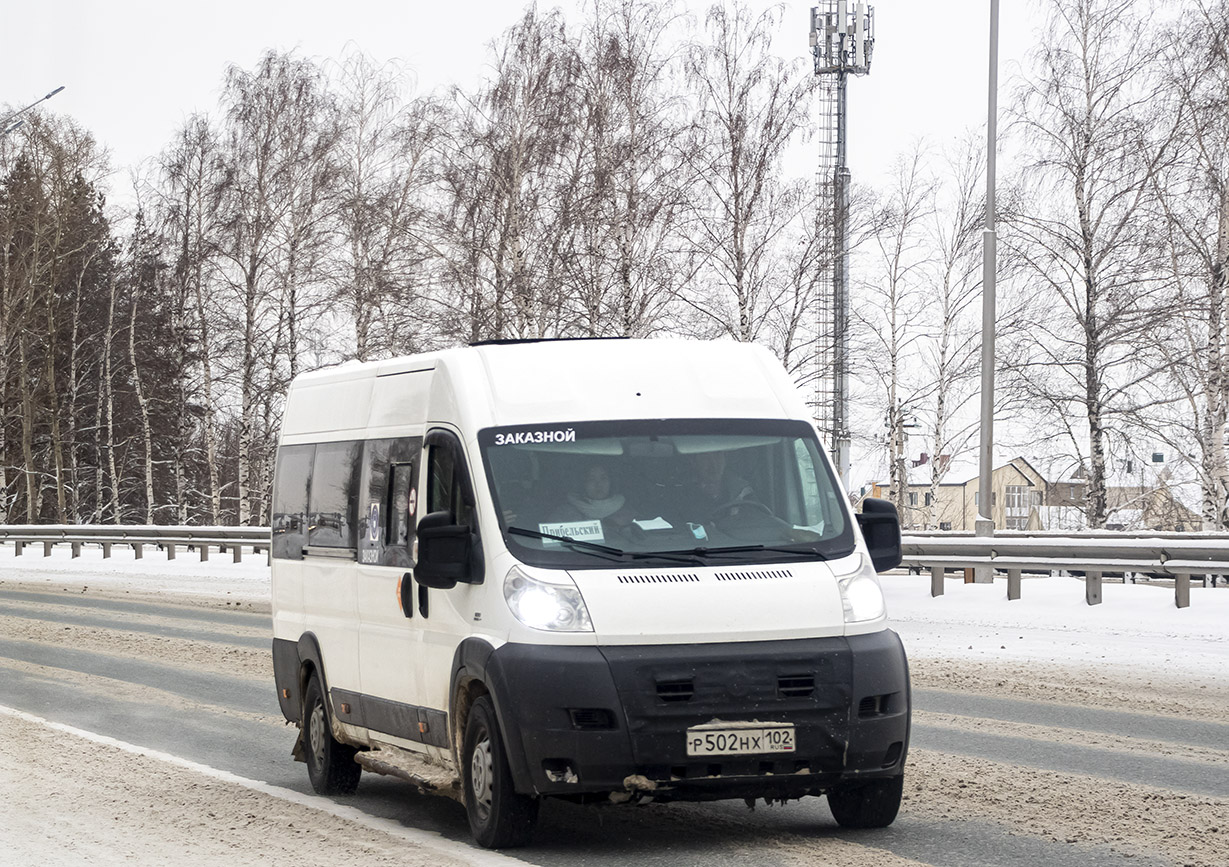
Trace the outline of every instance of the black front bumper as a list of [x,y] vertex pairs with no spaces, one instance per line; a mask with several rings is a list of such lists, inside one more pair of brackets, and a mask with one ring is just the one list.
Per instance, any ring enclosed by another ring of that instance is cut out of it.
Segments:
[[[518,792],[578,796],[633,791],[662,800],[699,800],[735,797],[793,798],[823,792],[840,781],[901,774],[908,745],[910,704],[907,664],[900,639],[886,630],[868,635],[786,641],[620,647],[552,647],[509,644],[493,652],[486,666]],[[686,755],[685,730],[714,720],[792,723],[795,728],[795,752],[693,757]]]

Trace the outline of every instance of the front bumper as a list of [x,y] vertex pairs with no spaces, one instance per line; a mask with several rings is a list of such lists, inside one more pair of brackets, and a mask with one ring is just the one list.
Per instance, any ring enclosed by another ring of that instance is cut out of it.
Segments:
[[[656,800],[701,800],[736,797],[794,798],[822,792],[841,781],[901,774],[907,750],[910,718],[909,680],[905,655],[897,634],[887,630],[867,635],[785,641],[621,647],[560,647],[506,644],[493,653],[486,667],[518,792],[579,797],[617,793],[651,794]],[[792,723],[795,727],[796,751],[744,756],[686,756],[685,730],[714,720]]]

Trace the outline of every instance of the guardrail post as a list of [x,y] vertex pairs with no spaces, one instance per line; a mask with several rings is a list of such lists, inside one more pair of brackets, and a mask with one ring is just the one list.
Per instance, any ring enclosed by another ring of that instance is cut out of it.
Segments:
[[1007,596],[1008,600],[1016,600],[1020,599],[1021,591],[1021,578],[1022,570],[1018,569],[1008,569],[1008,575]]
[[242,545],[238,544],[232,545],[233,559],[233,563],[240,563],[242,558]]
[[205,544],[200,544],[200,561],[204,562],[208,561],[209,555],[209,545]]
[[138,560],[143,558],[143,543],[138,542],[134,542],[132,545],[134,552],[134,559],[138,559]]
[[1175,606],[1182,609],[1190,606],[1190,575],[1185,573],[1180,573],[1175,575]]
[[931,596],[935,597],[943,595],[944,591],[944,576],[945,570],[943,566],[931,566]]
[[112,542],[101,542],[102,551],[102,555],[105,560],[111,557]]
[[176,545],[173,543],[166,543],[167,559],[170,560],[174,560],[176,556]]
[[72,553],[71,554],[72,558],[79,558],[81,555],[82,543],[78,541],[71,542]]
[[51,557],[52,548],[54,543],[50,541],[43,541],[44,557]]
[[25,542],[18,540],[14,542],[15,548],[15,556],[22,556],[24,549]]
[[1086,601],[1088,605],[1094,605],[1102,603],[1102,573],[1099,571],[1086,571],[1085,581],[1086,591]]

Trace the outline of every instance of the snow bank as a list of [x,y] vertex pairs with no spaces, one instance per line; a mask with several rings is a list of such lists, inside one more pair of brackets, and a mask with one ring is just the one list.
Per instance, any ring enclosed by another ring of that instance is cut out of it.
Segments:
[[1070,577],[1023,578],[1020,600],[1007,601],[1005,577],[990,584],[965,584],[962,578],[947,579],[943,596],[930,597],[930,575],[881,575],[893,628],[899,632],[911,657],[1033,661],[1130,668],[1136,671],[1187,673],[1229,679],[1229,589],[1192,587],[1190,608],[1175,607],[1173,586],[1103,583],[1101,605],[1086,605],[1083,579]]
[[[1192,587],[1190,608],[1175,608],[1173,587],[1103,583],[1103,604],[1088,607],[1081,578],[1051,577],[1023,578],[1021,600],[1007,601],[1005,578],[990,584],[964,584],[962,578],[948,578],[943,596],[931,598],[929,575],[881,575],[892,628],[900,633],[911,658],[1037,661],[1199,676],[1229,682],[1229,589]],[[29,546],[21,557],[14,556],[12,546],[0,546],[0,586],[6,583],[45,584],[50,588],[79,590],[83,587],[147,594],[210,596],[268,604],[269,572],[264,555],[246,554],[242,564],[212,550],[210,562],[200,563],[198,553],[179,550],[176,560],[167,561],[165,552],[147,546],[145,558],[136,560],[131,549],[117,544],[110,559],[103,559],[98,547],[86,547],[81,557],[73,560],[69,546],[61,545],[45,558],[41,546]]]

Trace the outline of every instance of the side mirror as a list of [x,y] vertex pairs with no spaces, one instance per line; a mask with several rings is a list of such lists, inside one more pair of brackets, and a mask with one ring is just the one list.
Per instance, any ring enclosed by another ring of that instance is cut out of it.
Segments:
[[890,501],[874,498],[866,498],[863,502],[863,511],[856,518],[870,555],[876,572],[882,573],[898,566],[902,560],[901,536],[899,516],[895,507]]
[[472,536],[469,526],[452,524],[450,514],[444,510],[427,514],[420,519],[417,529],[417,543],[418,557],[413,571],[414,579],[418,584],[435,589],[451,589],[458,583],[471,583],[472,574]]

